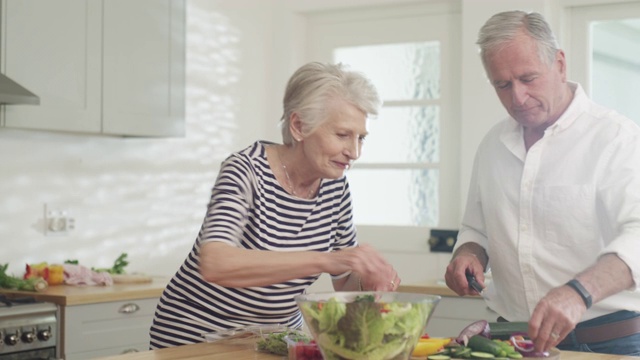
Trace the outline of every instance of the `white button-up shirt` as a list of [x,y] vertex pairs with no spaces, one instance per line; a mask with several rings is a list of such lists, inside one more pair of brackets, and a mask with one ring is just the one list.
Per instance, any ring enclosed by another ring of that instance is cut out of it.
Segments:
[[565,283],[596,262],[599,256],[614,252],[630,267],[636,286],[596,303],[585,315],[584,320],[624,309],[640,312],[640,168],[640,128],[630,120],[591,101],[578,84],[571,84],[575,97],[566,111],[527,152],[524,145],[523,128],[514,119],[509,118],[496,125],[483,140],[476,155],[467,205],[456,247],[471,241],[480,244],[488,253],[492,279],[488,286],[489,306],[509,321],[527,321],[539,300],[551,289]]

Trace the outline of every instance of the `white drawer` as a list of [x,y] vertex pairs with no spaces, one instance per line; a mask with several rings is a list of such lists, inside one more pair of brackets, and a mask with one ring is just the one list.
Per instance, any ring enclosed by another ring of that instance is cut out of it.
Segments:
[[65,307],[64,324],[65,329],[64,336],[64,348],[65,354],[92,351],[109,348],[130,346],[134,348],[141,344],[149,344],[149,330],[158,300],[158,298],[113,302]]

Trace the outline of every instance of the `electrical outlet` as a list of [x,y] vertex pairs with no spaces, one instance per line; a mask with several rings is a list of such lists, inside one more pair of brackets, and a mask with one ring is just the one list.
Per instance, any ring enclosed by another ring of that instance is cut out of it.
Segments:
[[431,252],[446,252],[451,253],[456,242],[458,231],[456,230],[445,230],[435,229],[430,231],[430,235],[429,242]]
[[59,236],[68,235],[71,231],[75,229],[75,219],[69,206],[58,204],[50,204],[44,203],[44,231],[45,235]]

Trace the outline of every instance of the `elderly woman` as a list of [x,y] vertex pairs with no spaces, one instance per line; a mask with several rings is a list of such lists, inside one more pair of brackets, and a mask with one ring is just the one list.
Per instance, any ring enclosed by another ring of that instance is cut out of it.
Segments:
[[350,191],[345,172],[359,156],[367,133],[368,116],[377,114],[380,102],[376,89],[362,74],[345,70],[342,66],[314,62],[303,66],[295,72],[289,81],[284,98],[284,114],[281,121],[283,145],[259,140],[247,148],[228,157],[223,163],[212,193],[205,219],[191,252],[169,283],[160,300],[150,332],[152,349],[202,342],[204,334],[250,325],[279,324],[295,328],[301,327],[302,319],[293,297],[301,294],[324,273],[331,274],[334,289],[340,291],[375,290],[393,292],[401,282],[395,269],[372,247],[358,244],[353,219]]

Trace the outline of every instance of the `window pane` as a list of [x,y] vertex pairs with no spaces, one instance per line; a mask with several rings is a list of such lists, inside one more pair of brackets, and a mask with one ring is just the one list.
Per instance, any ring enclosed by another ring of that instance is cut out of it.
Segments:
[[409,163],[422,162],[435,163],[439,162],[439,140],[440,136],[439,117],[439,106],[407,106],[405,107],[386,107],[382,109],[378,117],[369,122],[369,134],[366,139],[361,158],[357,161],[363,163]]
[[354,69],[365,73],[375,84],[381,97],[386,101],[397,100],[436,99],[440,97],[440,46],[439,42],[422,42],[418,43],[403,43],[352,47],[338,48],[334,50],[334,61],[347,64]]
[[439,186],[439,171],[431,169],[427,170],[383,170],[361,169],[354,168],[347,173],[351,189],[354,206],[354,220],[356,224],[371,225],[410,226],[416,225],[425,226],[437,226],[439,214],[438,192]]
[[640,19],[604,21],[594,22],[592,26],[592,97],[596,102],[620,112],[640,124],[640,104],[637,100],[640,87]]

